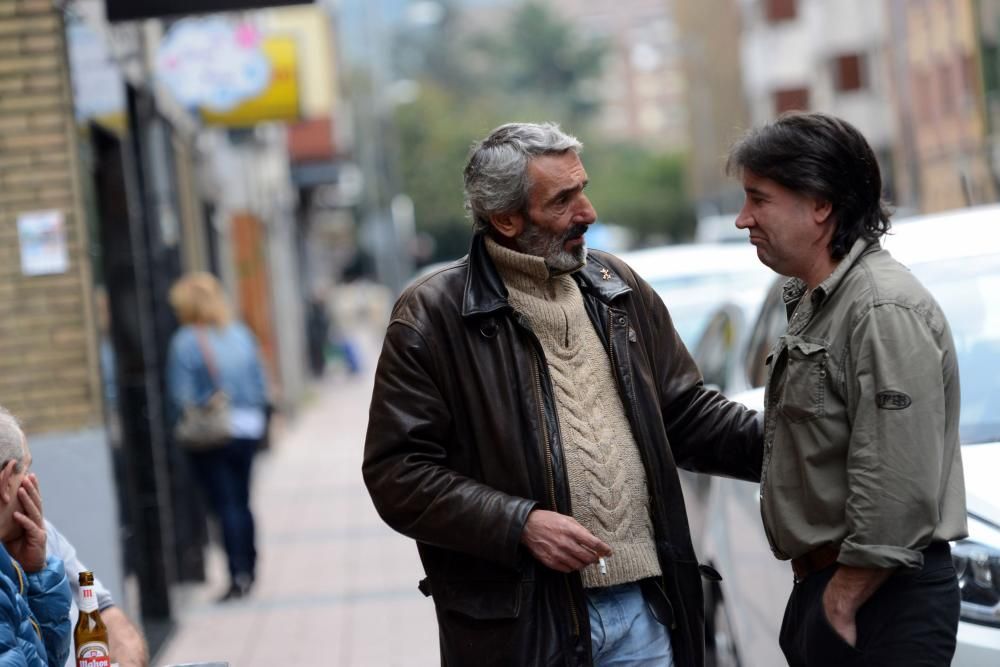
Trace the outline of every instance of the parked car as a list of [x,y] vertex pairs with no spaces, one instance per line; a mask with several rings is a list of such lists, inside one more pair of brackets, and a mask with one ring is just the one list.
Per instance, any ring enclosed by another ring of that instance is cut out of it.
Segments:
[[758,307],[773,274],[758,261],[754,247],[747,244],[713,243],[692,243],[670,245],[624,253],[619,256],[651,285],[668,307],[675,327],[688,349],[693,349],[713,310],[723,303],[729,302],[752,311]]
[[[1000,205],[916,218],[897,225],[883,243],[897,259],[907,265],[939,301],[949,320],[956,346],[962,387],[960,430],[967,496],[969,537],[951,545],[962,597],[958,644],[953,664],[958,667],[1000,666],[1000,484],[996,483],[1000,465]],[[692,510],[704,523],[698,556],[721,571],[724,581],[710,587],[705,601],[710,645],[718,666],[769,667],[785,663],[778,644],[778,634],[792,579],[790,565],[773,558],[761,525],[758,485],[715,477],[701,504]],[[742,379],[730,384],[731,397],[761,411],[764,403],[765,359],[775,339],[785,331],[786,318],[778,281],[769,291],[753,329],[743,345]]]

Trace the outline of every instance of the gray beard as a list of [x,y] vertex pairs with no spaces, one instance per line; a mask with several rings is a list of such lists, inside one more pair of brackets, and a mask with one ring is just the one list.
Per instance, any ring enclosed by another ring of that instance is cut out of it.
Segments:
[[564,247],[565,242],[574,236],[579,230],[574,226],[562,234],[556,235],[535,224],[530,218],[526,218],[526,224],[522,233],[514,240],[518,248],[523,253],[543,258],[551,276],[563,275],[577,270],[586,264],[587,248],[585,243],[568,252]]

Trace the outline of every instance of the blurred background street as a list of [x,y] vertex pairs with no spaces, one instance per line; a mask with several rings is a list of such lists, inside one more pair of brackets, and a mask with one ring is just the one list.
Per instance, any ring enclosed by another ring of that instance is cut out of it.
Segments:
[[[145,634],[156,666],[214,657],[237,667],[260,664],[428,665],[437,663],[433,604],[416,591],[421,572],[413,544],[380,524],[359,474],[372,374],[392,303],[410,281],[466,254],[473,228],[463,209],[462,170],[471,144],[505,121],[554,121],[583,141],[589,197],[600,216],[586,236],[588,246],[621,254],[660,294],[709,383],[731,394],[760,387],[768,348],[786,324],[773,277],[733,222],[744,196],[739,182],[725,174],[726,149],[743,131],[792,110],[826,111],[854,123],[873,145],[899,225],[941,213],[934,236],[960,235],[949,212],[962,210],[976,234],[959,244],[1000,255],[1000,206],[1000,0],[0,0],[0,403],[24,422],[47,513]],[[168,354],[180,326],[170,289],[192,271],[212,275],[257,343],[273,421],[271,445],[257,457],[251,496],[259,524],[260,579],[247,598],[217,603],[229,583],[216,523],[198,486],[192,457],[176,442]],[[748,590],[707,589],[710,653],[718,664],[773,667],[780,613],[764,572],[778,567],[766,549],[746,546],[761,537],[753,489],[732,491],[733,513],[753,536],[733,541],[733,561],[761,569],[726,582],[751,582]],[[956,665],[1000,664],[1000,538],[998,517],[973,546],[964,545],[977,607],[962,607],[968,652]],[[979,284],[953,292],[984,299],[957,309],[952,327],[982,354],[968,366],[991,379],[997,330],[997,266],[975,263]],[[683,478],[698,555],[725,570],[719,485],[704,478]],[[995,406],[996,388],[963,382],[963,393]],[[914,262],[940,259],[932,249],[913,254]],[[987,422],[979,442],[1000,440]],[[948,259],[964,261],[961,246]]]
[[[244,667],[280,665],[431,665],[437,663],[437,637],[432,602],[417,590],[417,582],[423,577],[414,544],[386,527],[376,515],[359,475],[365,420],[358,417],[367,411],[374,369],[370,364],[361,375],[332,377],[313,388],[299,419],[282,433],[273,450],[262,455],[258,462],[254,502],[258,524],[258,547],[262,554],[253,597],[222,606],[212,600],[227,582],[222,555],[217,549],[209,552],[207,585],[188,587],[172,640],[155,664],[162,665],[200,660],[222,659]],[[364,339],[366,359],[377,352],[374,336]]]

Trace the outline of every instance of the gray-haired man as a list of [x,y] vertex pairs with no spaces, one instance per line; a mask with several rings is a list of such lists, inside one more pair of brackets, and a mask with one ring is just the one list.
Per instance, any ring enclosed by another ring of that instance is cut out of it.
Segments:
[[42,499],[37,479],[30,471],[32,456],[21,426],[10,412],[0,406],[0,541],[3,545],[0,549],[0,664],[12,664],[39,667],[63,664],[69,652],[72,629],[69,622],[70,590],[61,560],[46,554],[46,534],[42,510]]
[[762,434],[757,415],[707,389],[656,293],[623,263],[606,253],[587,252],[583,237],[597,216],[584,191],[589,179],[580,159],[581,143],[552,125],[518,124],[502,125],[474,148],[465,170],[466,203],[476,228],[469,256],[411,285],[396,304],[379,363],[362,470],[377,509],[391,526],[416,540],[427,576],[420,588],[435,599],[443,663],[488,665],[701,664],[703,657],[701,582],[689,535],[676,465],[758,481],[760,475]]

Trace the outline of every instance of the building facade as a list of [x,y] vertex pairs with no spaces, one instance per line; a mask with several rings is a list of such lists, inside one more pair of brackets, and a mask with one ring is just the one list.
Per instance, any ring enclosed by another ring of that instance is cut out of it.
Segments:
[[689,147],[687,95],[682,56],[683,40],[674,15],[674,2],[666,0],[552,0],[549,5],[576,28],[583,37],[604,40],[610,47],[604,75],[595,85],[594,93],[601,105],[595,120],[602,135],[615,139],[637,142],[671,152],[685,152]]
[[[206,113],[178,104],[153,70],[168,24],[156,19],[112,25],[106,20],[104,0],[0,0],[0,233],[5,239],[0,279],[0,403],[23,420],[45,496],[46,514],[67,534],[126,611],[141,621],[154,652],[172,629],[175,583],[204,579],[205,513],[194,493],[183,453],[172,440],[165,374],[167,347],[177,324],[167,298],[171,284],[187,270],[210,270],[222,278],[240,315],[262,340],[277,403],[291,412],[305,390],[304,291],[298,270],[301,241],[296,222],[297,192],[291,177],[284,121],[301,119],[325,81],[305,73],[312,95],[305,104],[295,99],[285,118],[262,117],[242,128],[221,121],[212,128]],[[301,21],[301,7],[231,18],[266,25],[268,13],[290,59],[308,52],[297,47],[318,16]]]
[[894,37],[891,57],[899,135],[896,151],[901,168],[897,175],[901,201],[923,212],[932,212],[997,201],[1000,158],[996,147],[997,107],[997,34],[1000,29],[1000,8],[995,0],[921,0],[916,2],[889,0],[887,10]]
[[884,4],[867,0],[739,0],[744,28],[741,48],[744,83],[752,124],[759,125],[788,110],[824,111],[842,117],[856,126],[869,140],[879,159],[887,185],[886,194],[894,200],[895,165],[893,151],[897,120],[893,111],[888,50],[889,24]]
[[725,174],[725,158],[732,143],[749,125],[749,112],[744,91],[741,64],[742,21],[739,10],[739,0],[675,0],[676,20],[681,39],[687,96],[689,149],[688,153],[688,178],[689,192],[698,209],[700,219],[737,210],[742,201],[742,190],[738,183]]

